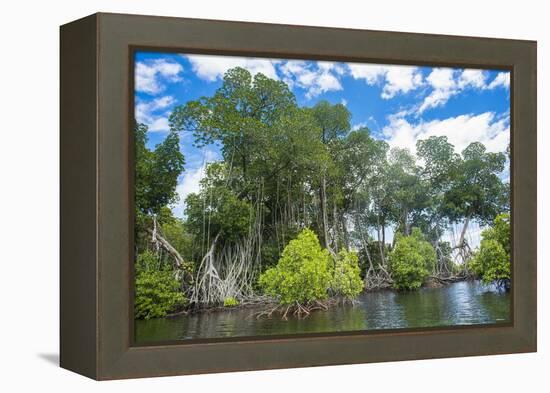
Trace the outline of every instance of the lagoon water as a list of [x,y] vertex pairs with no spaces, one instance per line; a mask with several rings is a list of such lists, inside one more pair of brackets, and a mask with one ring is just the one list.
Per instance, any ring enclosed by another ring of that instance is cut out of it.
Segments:
[[439,288],[425,288],[412,292],[399,292],[388,290],[365,293],[359,296],[355,305],[344,305],[331,307],[326,311],[316,311],[306,318],[299,318],[291,316],[286,321],[275,315],[270,318],[256,318],[257,308],[239,308],[166,318],[136,321],[135,326],[136,343],[141,344],[175,340],[253,336],[337,332],[364,330],[450,326],[455,325],[489,324],[509,322],[511,295],[505,291],[473,281],[461,281]]

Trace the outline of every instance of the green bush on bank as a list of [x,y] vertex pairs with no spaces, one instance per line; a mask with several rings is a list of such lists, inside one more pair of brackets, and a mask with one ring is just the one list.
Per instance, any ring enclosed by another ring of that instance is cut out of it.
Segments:
[[357,253],[345,250],[341,250],[338,254],[334,264],[333,277],[331,285],[331,289],[335,294],[348,299],[352,299],[359,295],[363,289],[363,282],[360,275],[359,259]]
[[432,245],[426,241],[421,231],[417,228],[413,228],[411,235],[407,236],[396,234],[397,238],[393,249],[389,254],[389,267],[393,282],[393,288],[401,290],[409,290],[419,288],[433,269],[436,262],[436,253]]
[[281,304],[290,305],[294,303],[305,304],[317,300],[326,300],[330,293],[350,299],[355,297],[363,290],[363,284],[360,275],[360,269],[358,265],[358,258],[357,253],[341,250],[334,261],[327,250],[322,248],[315,233],[309,229],[305,229],[286,246],[276,266],[267,270],[260,276],[259,283],[265,293],[278,298]]
[[510,222],[510,218],[509,214],[501,214],[495,218],[493,227],[487,229],[482,232],[482,239],[479,250],[475,253],[468,266],[471,271],[486,284],[495,282],[500,285],[509,282],[511,273],[510,268],[510,243],[511,239]]
[[155,255],[148,251],[138,255],[135,266],[136,270],[134,308],[135,317],[139,319],[146,319],[163,317],[186,304],[186,299],[180,288],[180,282],[174,277],[174,273],[169,269],[162,266]]
[[303,304],[316,300],[322,300],[328,297],[328,290],[332,281],[329,252],[321,247],[318,239],[314,232],[309,229],[305,229],[286,246],[276,266],[265,271],[260,277],[259,282],[265,293],[278,298],[281,304],[289,305],[296,302]]
[[223,304],[224,307],[235,307],[239,305],[239,301],[236,298],[232,297],[228,297],[224,299]]

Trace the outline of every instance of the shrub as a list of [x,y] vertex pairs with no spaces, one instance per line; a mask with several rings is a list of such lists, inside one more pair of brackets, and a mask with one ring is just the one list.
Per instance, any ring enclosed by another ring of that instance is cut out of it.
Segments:
[[494,226],[483,231],[479,250],[474,255],[468,264],[469,269],[486,284],[494,282],[500,285],[507,284],[510,279],[510,229],[509,214],[502,214],[495,217]]
[[142,272],[149,271],[163,270],[162,264],[160,259],[152,252],[147,250],[137,255],[135,267],[136,275],[138,275]]
[[236,298],[232,297],[229,297],[225,298],[223,303],[224,307],[234,307],[238,305],[239,305],[239,301]]
[[510,279],[510,261],[509,256],[505,251],[501,244],[497,241],[492,239],[485,239],[481,241],[480,248],[472,260],[470,266],[471,270],[487,284],[493,282],[498,282]]
[[393,281],[393,287],[397,289],[416,289],[420,287],[425,279],[433,269],[436,261],[436,254],[434,249],[430,243],[425,240],[423,235],[418,228],[413,228],[411,235],[407,236],[397,235],[395,246],[389,254],[389,265],[390,271]]
[[309,229],[305,229],[286,246],[276,266],[267,270],[260,276],[259,283],[265,293],[279,298],[281,304],[289,305],[295,303],[304,304],[316,300],[322,300],[327,298],[332,279],[330,265],[330,256],[327,250],[322,249],[315,233]]
[[180,282],[176,280],[172,271],[163,269],[155,255],[147,251],[138,255],[136,263],[135,293],[134,306],[134,310],[135,318],[144,319],[163,317],[169,313],[186,304],[186,299],[180,288]]
[[359,295],[363,288],[363,282],[360,276],[360,270],[358,262],[358,255],[354,252],[350,252],[346,250],[343,250],[338,253],[335,263],[331,287],[332,291],[336,294],[346,298],[351,299]]

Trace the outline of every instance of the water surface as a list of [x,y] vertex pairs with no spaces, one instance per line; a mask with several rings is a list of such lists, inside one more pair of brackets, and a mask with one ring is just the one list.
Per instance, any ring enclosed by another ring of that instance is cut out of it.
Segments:
[[289,317],[286,321],[277,316],[256,319],[257,308],[241,308],[199,313],[174,317],[135,321],[136,344],[145,343],[202,338],[217,338],[251,336],[336,332],[361,330],[430,327],[461,325],[504,323],[509,321],[510,314],[510,293],[472,281],[462,281],[440,288],[425,288],[411,292],[399,292],[388,290],[364,293],[357,298],[357,304],[335,306],[326,311],[316,311],[306,318]]

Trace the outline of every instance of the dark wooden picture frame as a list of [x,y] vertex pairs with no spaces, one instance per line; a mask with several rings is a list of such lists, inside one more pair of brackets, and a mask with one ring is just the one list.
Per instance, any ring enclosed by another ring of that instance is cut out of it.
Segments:
[[[61,311],[60,319],[61,335],[60,361],[62,367],[99,380],[124,378],[389,361],[527,352],[536,351],[537,326],[536,301],[536,42],[526,41],[249,23],[99,13],[65,25],[61,27]],[[511,71],[511,85],[512,271],[512,324],[375,331],[272,337],[217,339],[134,347],[132,322],[133,276],[133,137],[131,133],[133,100],[133,54],[136,48],[210,54],[221,54],[368,62],[391,64],[435,65],[503,69]]]

